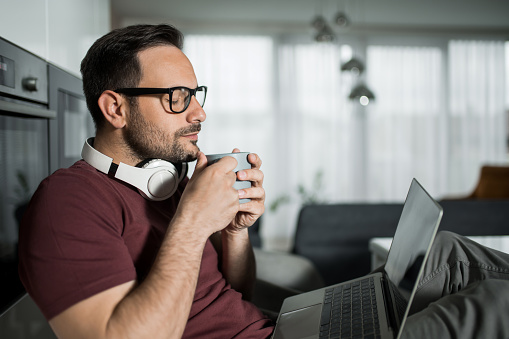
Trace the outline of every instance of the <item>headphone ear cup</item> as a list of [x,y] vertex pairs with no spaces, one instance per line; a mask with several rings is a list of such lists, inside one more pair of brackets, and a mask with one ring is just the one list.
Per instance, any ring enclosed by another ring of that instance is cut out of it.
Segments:
[[[177,189],[180,182],[185,176],[187,172],[183,173],[182,169],[179,171],[175,165],[167,161],[159,159],[155,159],[146,163],[142,168],[151,172],[152,172],[149,176],[146,185],[146,191],[142,190],[139,190],[142,195],[148,199],[156,201],[164,200],[172,196]],[[187,164],[184,165],[187,169]]]

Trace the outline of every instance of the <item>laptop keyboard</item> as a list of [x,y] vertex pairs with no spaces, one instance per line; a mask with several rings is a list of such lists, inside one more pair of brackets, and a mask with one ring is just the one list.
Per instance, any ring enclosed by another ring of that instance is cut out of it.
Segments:
[[405,297],[403,297],[396,286],[388,280],[389,282],[389,286],[394,297],[396,308],[399,318],[399,320],[403,319],[404,314],[408,305],[408,302]]
[[326,289],[325,294],[321,317],[320,338],[380,338],[380,331],[377,306],[376,302],[374,282],[372,276],[349,284],[342,284],[333,288]]

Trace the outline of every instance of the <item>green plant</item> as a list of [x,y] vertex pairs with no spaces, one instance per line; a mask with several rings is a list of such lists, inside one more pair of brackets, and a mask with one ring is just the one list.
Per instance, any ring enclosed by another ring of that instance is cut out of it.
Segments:
[[29,201],[31,196],[30,193],[30,189],[27,178],[25,173],[24,173],[20,170],[19,169],[16,173],[17,181],[18,181],[18,185],[15,189],[15,191],[18,201],[23,202]]
[[[323,184],[323,170],[318,170],[315,174],[312,185],[310,189],[306,188],[303,184],[299,184],[296,189],[298,196],[299,203],[303,205],[322,203],[326,201],[320,196],[322,196],[321,191]],[[270,203],[269,208],[270,212],[275,212],[283,205],[291,202],[293,200],[289,194],[283,194],[275,199]]]

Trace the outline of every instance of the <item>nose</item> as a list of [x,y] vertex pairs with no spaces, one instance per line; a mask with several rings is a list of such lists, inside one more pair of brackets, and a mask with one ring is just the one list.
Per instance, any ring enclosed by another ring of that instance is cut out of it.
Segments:
[[202,107],[197,100],[195,96],[192,96],[191,101],[187,110],[188,111],[187,116],[187,118],[188,122],[192,123],[196,123],[205,121],[206,117],[206,114]]

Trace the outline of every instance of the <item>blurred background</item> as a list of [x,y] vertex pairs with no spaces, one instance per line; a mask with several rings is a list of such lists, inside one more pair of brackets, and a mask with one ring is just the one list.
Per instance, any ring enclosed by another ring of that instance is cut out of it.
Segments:
[[290,247],[298,210],[303,203],[358,201],[386,202],[403,201],[411,180],[414,176],[437,198],[466,195],[474,189],[482,164],[508,164],[508,74],[509,2],[504,0],[431,0],[426,2],[402,0],[197,0],[193,1],[137,0],[45,0],[5,1],[0,17],[0,36],[78,75],[80,61],[94,40],[111,29],[139,23],[170,23],[181,29],[186,37],[184,50],[194,65],[199,83],[210,87],[205,107],[208,117],[198,143],[205,153],[226,153],[235,147],[260,154],[264,163],[267,210],[262,220],[261,233],[267,247],[284,250]]
[[205,107],[208,117],[198,143],[205,153],[226,153],[235,147],[260,154],[264,163],[267,210],[261,222],[261,234],[267,247],[284,250],[290,247],[298,210],[304,202],[386,202],[403,201],[412,178],[416,177],[436,198],[467,195],[474,189],[482,164],[508,164],[508,74],[509,2],[504,0],[431,0],[426,2],[402,0],[197,0],[193,1],[137,0],[31,0],[5,1],[0,16],[0,36],[78,75],[80,61],[93,41],[111,29],[139,23],[170,23],[181,29],[186,37],[184,50],[194,65],[199,83],[210,87]]

